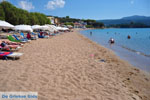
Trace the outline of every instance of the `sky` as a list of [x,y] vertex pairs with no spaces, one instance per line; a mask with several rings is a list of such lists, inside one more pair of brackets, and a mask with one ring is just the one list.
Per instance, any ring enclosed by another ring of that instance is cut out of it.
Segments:
[[27,10],[30,12],[38,12],[43,13],[47,15],[50,15],[62,17],[69,16],[72,18],[89,19],[93,19],[97,20],[102,19],[118,19],[124,17],[135,15],[150,16],[150,0],[6,0],[8,1],[17,7]]

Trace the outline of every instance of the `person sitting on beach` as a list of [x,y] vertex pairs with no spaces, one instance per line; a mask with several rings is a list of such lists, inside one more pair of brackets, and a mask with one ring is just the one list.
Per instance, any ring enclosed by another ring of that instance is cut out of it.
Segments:
[[27,33],[27,39],[31,39],[31,37],[30,33]]
[[6,41],[2,41],[1,46],[2,48],[0,49],[5,50],[10,50],[10,47],[4,42]]
[[40,36],[44,35],[43,34],[43,32],[40,32]]
[[1,46],[4,47],[7,45],[4,40],[3,42],[2,40]]

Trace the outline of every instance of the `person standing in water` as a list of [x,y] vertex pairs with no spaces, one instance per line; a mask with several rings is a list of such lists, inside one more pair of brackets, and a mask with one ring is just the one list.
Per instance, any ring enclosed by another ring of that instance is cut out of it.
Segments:
[[129,35],[126,37],[129,39],[132,37]]
[[92,32],[90,32],[90,36],[92,36]]
[[110,44],[114,44],[115,42],[113,38],[110,38],[109,42]]

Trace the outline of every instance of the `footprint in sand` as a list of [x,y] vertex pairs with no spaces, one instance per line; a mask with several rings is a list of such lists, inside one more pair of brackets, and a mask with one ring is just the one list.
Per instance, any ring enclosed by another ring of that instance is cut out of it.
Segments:
[[138,73],[140,72],[140,70],[136,68],[133,69]]
[[[41,100],[49,100],[49,99],[42,96],[39,96],[38,99]],[[54,99],[53,98],[53,100],[54,100]]]
[[49,81],[45,76],[41,76],[40,78],[39,76],[40,81],[48,83]]
[[17,80],[24,81],[22,82],[27,81],[27,78],[25,77],[18,77]]

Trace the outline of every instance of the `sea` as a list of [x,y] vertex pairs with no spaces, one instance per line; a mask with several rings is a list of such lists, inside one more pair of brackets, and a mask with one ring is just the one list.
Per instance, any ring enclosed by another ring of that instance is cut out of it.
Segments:
[[[127,61],[134,66],[148,72],[150,72],[150,28],[112,28],[108,29],[98,29],[86,30],[80,31],[80,33],[88,38],[93,41],[105,47],[110,49],[115,52],[115,54],[121,58],[122,59]],[[115,42],[114,44],[111,44],[107,41],[109,41],[111,37],[112,38],[116,41]],[[131,37],[130,39],[127,38],[129,34],[130,38]]]

